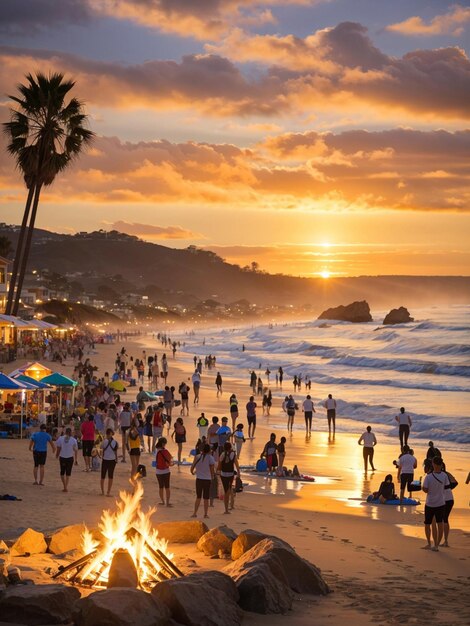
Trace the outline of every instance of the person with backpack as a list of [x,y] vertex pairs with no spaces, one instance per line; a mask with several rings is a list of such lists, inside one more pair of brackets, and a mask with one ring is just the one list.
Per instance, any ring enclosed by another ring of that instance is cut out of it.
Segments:
[[208,518],[208,510],[210,497],[211,485],[212,481],[215,476],[214,465],[215,467],[215,460],[211,453],[211,446],[205,443],[202,453],[196,455],[190,470],[192,475],[196,474],[196,497],[194,511],[191,517],[197,517],[197,513],[202,499],[204,500],[204,518]]
[[178,468],[181,464],[182,446],[186,441],[186,429],[182,417],[178,417],[174,425],[174,430],[171,436],[174,440],[177,445],[178,449],[178,460],[177,462]]
[[167,440],[165,437],[160,437],[157,442],[156,447],[156,475],[159,487],[160,504],[171,507],[170,500],[170,477],[171,473],[170,468],[173,464],[173,460],[172,456],[166,448]]
[[106,437],[101,444],[101,453],[100,455],[102,459],[101,468],[101,495],[104,495],[104,489],[106,477],[108,477],[107,497],[111,497],[111,490],[113,482],[114,472],[117,463],[119,443],[114,438],[114,433],[112,429],[107,429],[106,433]]
[[232,490],[233,480],[234,482],[235,468],[239,476],[240,470],[238,460],[236,454],[232,449],[232,446],[230,442],[226,441],[224,445],[223,451],[220,455],[219,459],[218,468],[224,492],[224,505],[225,509],[224,514],[229,514],[229,502]]
[[287,430],[292,432],[293,426],[296,410],[298,408],[296,403],[292,395],[289,395],[286,404],[286,410],[288,418],[287,423]]

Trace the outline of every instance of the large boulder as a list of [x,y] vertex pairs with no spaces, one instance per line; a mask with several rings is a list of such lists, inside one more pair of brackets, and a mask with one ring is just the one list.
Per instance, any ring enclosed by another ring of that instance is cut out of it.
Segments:
[[193,574],[180,578],[167,580],[157,584],[152,591],[152,595],[157,602],[166,605],[170,610],[172,618],[179,624],[186,626],[237,626],[241,624],[242,614],[237,604],[238,594],[235,584],[229,577],[220,572],[205,572],[201,574]]
[[197,520],[191,520],[189,521],[184,521],[164,522],[157,525],[156,528],[160,537],[165,539],[171,543],[197,543],[200,538],[209,530],[205,523]]
[[341,305],[337,307],[330,308],[322,312],[318,319],[323,319],[345,321],[356,323],[373,321],[367,301],[357,301],[345,306]]
[[154,601],[152,595],[138,589],[120,588],[117,587],[103,591],[98,591],[77,602],[74,613],[75,625],[80,626],[164,626],[169,622],[169,610],[163,605]]
[[[240,597],[239,604],[244,610],[263,614],[278,613],[285,613],[292,608],[293,595],[279,559],[275,554],[265,554],[251,562],[243,557],[223,570],[235,580]],[[251,550],[246,553],[250,554]]]
[[291,546],[280,539],[253,529],[246,529],[240,533],[232,545],[231,556],[232,560],[236,560],[262,540],[268,538],[273,538],[289,547]]
[[207,556],[216,556],[220,553],[231,554],[232,545],[237,537],[236,533],[225,525],[210,530],[203,535],[199,540],[196,547]]
[[392,309],[385,317],[383,321],[383,325],[389,325],[413,322],[414,318],[411,317],[407,308],[403,307],[399,307],[398,309]]
[[11,555],[13,556],[31,554],[45,553],[47,549],[47,544],[43,533],[38,532],[28,527],[15,542],[11,548]]
[[[292,601],[292,590],[298,593],[319,594],[327,594],[329,589],[320,572],[316,567],[296,554],[293,548],[284,542],[273,537],[263,539],[223,570],[235,580],[240,596],[240,605],[247,610],[266,613],[275,612],[285,612]],[[261,593],[262,600],[257,605],[256,598]],[[260,591],[256,594],[252,590],[254,586]]]
[[0,595],[0,614],[2,621],[13,622],[34,626],[68,623],[72,621],[72,614],[74,605],[80,597],[80,593],[77,588],[59,584],[52,584],[48,585],[17,585],[9,587]]
[[73,525],[67,526],[55,532],[50,538],[48,551],[56,555],[71,551],[81,547],[83,534],[86,528],[84,524]]

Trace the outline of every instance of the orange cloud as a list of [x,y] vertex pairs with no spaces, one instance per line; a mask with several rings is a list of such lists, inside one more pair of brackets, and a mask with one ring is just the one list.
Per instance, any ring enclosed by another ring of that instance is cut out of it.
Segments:
[[144,239],[169,240],[173,240],[200,239],[204,237],[200,234],[178,226],[170,226],[164,227],[148,224],[136,223],[132,223],[120,220],[108,225],[109,229],[116,230],[130,235],[134,235]]
[[455,5],[445,14],[435,16],[428,24],[420,16],[413,16],[403,21],[387,26],[386,30],[404,35],[417,36],[433,36],[447,34],[455,36],[460,36],[464,31],[465,25],[470,22],[470,8],[459,5]]

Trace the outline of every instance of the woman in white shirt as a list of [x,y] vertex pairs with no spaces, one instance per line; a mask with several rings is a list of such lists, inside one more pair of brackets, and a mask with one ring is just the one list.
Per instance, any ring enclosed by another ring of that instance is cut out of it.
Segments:
[[192,475],[196,474],[196,497],[193,515],[190,517],[197,517],[197,512],[202,498],[204,501],[204,518],[208,518],[208,509],[209,505],[211,484],[215,474],[214,468],[215,464],[215,460],[211,453],[211,448],[209,444],[205,444],[201,454],[196,455],[190,470]]
[[60,468],[60,474],[63,485],[63,492],[67,492],[73,464],[78,465],[77,455],[78,453],[78,445],[77,441],[72,435],[72,428],[66,428],[65,434],[57,439],[56,444],[56,457],[59,458]]

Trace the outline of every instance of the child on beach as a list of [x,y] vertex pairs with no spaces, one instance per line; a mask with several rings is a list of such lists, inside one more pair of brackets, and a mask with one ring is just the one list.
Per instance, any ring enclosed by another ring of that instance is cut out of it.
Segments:
[[241,451],[243,444],[246,440],[244,436],[243,430],[244,426],[243,424],[238,424],[234,433],[233,432],[233,437],[237,458],[240,459]]

